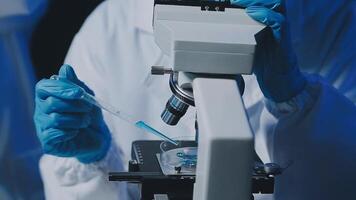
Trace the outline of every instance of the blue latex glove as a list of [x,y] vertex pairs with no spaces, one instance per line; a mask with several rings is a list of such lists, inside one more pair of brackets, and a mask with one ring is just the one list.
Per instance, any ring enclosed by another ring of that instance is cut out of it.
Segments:
[[[257,78],[260,87],[265,97],[276,102],[282,102],[287,101],[299,94],[304,88],[306,83],[305,78],[299,70],[296,56],[292,48],[287,24],[285,16],[282,14],[284,6],[280,0],[231,0],[232,4],[246,7],[247,14],[255,20],[264,24],[269,27],[256,35],[257,45],[254,63],[254,72]],[[281,12],[277,12],[278,9]]]
[[106,154],[110,146],[111,138],[109,131],[103,120],[101,110],[94,106],[89,104],[80,98],[84,90],[92,94],[93,93],[83,82],[79,81],[73,69],[68,65],[63,65],[59,72],[60,80],[44,79],[37,83],[36,88],[36,105],[34,117],[38,137],[45,153],[62,157],[76,157],[81,163],[89,163],[101,160]]

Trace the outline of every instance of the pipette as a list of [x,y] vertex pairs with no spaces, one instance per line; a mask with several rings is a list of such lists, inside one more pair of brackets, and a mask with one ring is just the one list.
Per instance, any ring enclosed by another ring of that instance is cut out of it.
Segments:
[[133,125],[138,128],[142,129],[159,137],[177,146],[178,142],[174,140],[162,133],[158,131],[143,121],[141,120],[137,120],[129,114],[125,113],[99,98],[92,95],[85,91],[83,88],[72,82],[67,79],[61,78],[59,76],[55,75],[51,77],[51,79],[56,80],[61,80],[69,82],[79,87],[83,90],[83,94],[80,98],[91,104],[96,106],[106,111],[123,120]]

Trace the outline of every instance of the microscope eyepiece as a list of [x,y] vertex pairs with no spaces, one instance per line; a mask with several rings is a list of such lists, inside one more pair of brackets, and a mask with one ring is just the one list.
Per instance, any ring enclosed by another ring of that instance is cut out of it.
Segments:
[[182,117],[184,116],[189,106],[189,105],[183,102],[174,95],[172,95],[170,99],[168,101],[164,110],[161,115],[162,120],[167,124],[172,126],[177,124],[181,118]]

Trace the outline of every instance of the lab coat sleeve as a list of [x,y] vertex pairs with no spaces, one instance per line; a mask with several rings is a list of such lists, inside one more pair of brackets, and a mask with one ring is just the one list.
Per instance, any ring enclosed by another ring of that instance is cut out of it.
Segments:
[[95,200],[100,199],[117,200],[128,199],[127,186],[125,183],[111,182],[108,181],[108,172],[113,171],[122,171],[121,160],[113,144],[107,155],[104,159],[97,163],[85,164],[81,163],[75,158],[64,158],[48,155],[43,156],[40,161],[40,169],[45,189],[46,199],[52,200],[75,199]]
[[[74,158],[64,158],[48,155],[44,155],[40,162],[40,169],[42,177],[44,183],[46,199],[52,200],[55,199],[95,199],[124,200],[129,199],[128,194],[127,185],[123,183],[108,182],[108,172],[124,170],[122,159],[122,151],[114,143],[115,134],[112,134],[113,142],[109,151],[105,158],[99,162],[88,164],[83,164]],[[75,37],[66,58],[65,63],[71,65],[80,79],[98,96],[102,97],[106,102],[110,96],[105,89],[108,87],[108,77],[105,70],[106,66],[105,59],[108,53],[110,45],[108,43],[111,37],[115,36],[115,28],[116,22],[111,20],[121,19],[120,17],[110,16],[114,13],[120,12],[120,8],[116,4],[121,1],[112,1],[104,1],[87,19],[81,29]],[[103,111],[105,121],[112,133],[116,132],[110,121],[110,117]]]
[[314,76],[308,76],[308,84],[303,92],[288,102],[276,103],[266,100],[265,103],[267,112],[262,112],[261,117],[265,123],[272,122],[268,128],[268,146],[270,156],[273,162],[277,163],[283,166],[289,166],[282,174],[276,178],[275,200],[310,200],[321,199],[325,200],[348,199],[356,199],[356,193],[354,189],[356,182],[356,108],[354,104],[332,87],[326,83],[321,78]]

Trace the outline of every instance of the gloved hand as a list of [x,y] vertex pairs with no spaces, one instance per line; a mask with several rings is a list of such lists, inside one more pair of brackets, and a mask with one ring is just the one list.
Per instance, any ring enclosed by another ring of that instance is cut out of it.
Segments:
[[[304,88],[306,84],[305,78],[299,70],[296,56],[292,48],[290,38],[288,27],[286,21],[286,17],[282,14],[284,7],[282,0],[231,0],[232,4],[245,7],[248,15],[257,21],[262,23],[269,27],[269,28],[256,35],[257,45],[254,62],[254,72],[257,78],[260,87],[265,97],[276,102],[282,102],[287,101],[300,93]],[[278,9],[281,12],[277,12]]]
[[37,83],[36,88],[36,104],[34,118],[38,137],[45,153],[61,157],[76,157],[81,163],[89,163],[101,160],[107,153],[111,143],[111,136],[107,127],[103,120],[102,114],[100,109],[94,106],[89,104],[80,98],[84,90],[92,94],[94,93],[82,82],[78,79],[73,69],[68,65],[63,65],[59,72],[59,80],[48,79],[44,79]]

